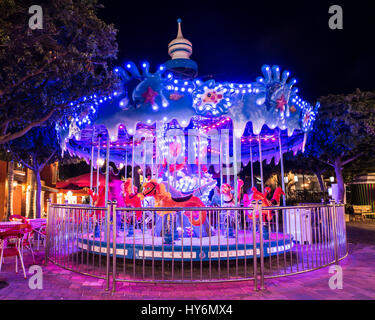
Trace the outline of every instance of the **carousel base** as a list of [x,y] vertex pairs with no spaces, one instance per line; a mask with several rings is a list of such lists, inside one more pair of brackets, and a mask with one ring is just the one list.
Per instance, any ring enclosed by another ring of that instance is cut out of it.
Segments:
[[[132,235],[128,235],[121,231],[117,232],[116,243],[116,256],[127,259],[154,260],[169,260],[204,261],[224,259],[232,260],[253,258],[254,254],[253,245],[253,240],[251,232],[238,231],[237,240],[235,236],[231,237],[224,235],[216,235],[209,237],[185,237],[171,240],[167,236],[163,237],[157,236],[153,237],[151,231],[146,231],[136,230]],[[293,240],[287,235],[280,233],[271,233],[268,240],[263,240],[264,257],[282,254],[290,250],[293,246]],[[77,244],[79,249],[86,252],[101,254],[106,255],[107,242],[105,240],[107,235],[103,232],[99,235],[89,234],[88,236],[80,237]],[[256,243],[256,256],[260,257],[260,242],[257,236]],[[113,245],[111,240],[110,244],[110,248],[111,257],[113,254]],[[111,233],[110,240],[114,239]]]

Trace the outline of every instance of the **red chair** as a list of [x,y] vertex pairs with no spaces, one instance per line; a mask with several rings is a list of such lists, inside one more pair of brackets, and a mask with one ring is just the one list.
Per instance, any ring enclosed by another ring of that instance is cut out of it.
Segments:
[[25,247],[30,251],[32,255],[33,261],[35,264],[35,260],[34,253],[32,247],[32,245],[34,237],[34,231],[31,225],[28,220],[24,216],[18,215],[11,215],[9,218],[10,221],[22,221],[23,224],[19,225],[17,225],[11,230],[19,230],[24,233],[24,237],[22,241],[22,256],[23,254],[23,248]]
[[46,224],[42,224],[40,228],[39,229],[38,231],[37,229],[38,239],[38,243],[37,250],[39,250],[40,241],[41,239],[45,246],[46,233],[48,232],[46,232],[47,226]]
[[34,264],[35,264],[35,260],[34,253],[32,247],[32,243],[34,236],[34,232],[32,227],[29,223],[25,223],[17,226],[11,230],[18,230],[22,232],[24,236],[22,242],[21,241],[22,249],[22,256],[23,254],[23,250],[25,246],[30,252],[31,252]]
[[10,221],[20,221],[24,223],[28,223],[28,221],[24,216],[18,215],[11,215],[9,218]]
[[24,277],[26,280],[26,274],[24,265],[23,261],[23,257],[21,253],[21,244],[24,238],[24,233],[20,230],[11,229],[0,233],[0,251],[1,249],[0,258],[0,271],[1,273],[2,263],[4,257],[9,257],[16,256],[16,264],[15,269],[18,274],[18,257],[20,260],[23,271]]

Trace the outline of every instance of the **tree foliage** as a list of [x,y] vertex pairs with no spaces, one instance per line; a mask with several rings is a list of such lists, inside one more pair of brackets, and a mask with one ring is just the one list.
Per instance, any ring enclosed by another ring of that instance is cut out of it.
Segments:
[[339,191],[339,199],[343,201],[344,189],[344,180],[343,171],[344,167],[358,159],[373,156],[375,149],[375,92],[362,92],[358,89],[354,93],[346,95],[331,95],[319,98],[321,105],[315,124],[313,132],[309,134],[308,140],[306,146],[306,157],[313,157],[323,163],[334,168]]
[[31,166],[44,167],[43,164],[50,161],[52,157],[51,155],[58,155],[58,151],[60,148],[54,127],[41,126],[31,129],[28,133],[21,137],[13,140],[7,145],[9,150],[15,157],[14,159],[21,162],[26,166]]
[[42,126],[33,128],[26,134],[19,138],[12,140],[7,146],[14,159],[21,164],[33,171],[36,183],[36,213],[37,217],[40,217],[41,209],[40,199],[41,189],[41,182],[40,173],[46,165],[53,162],[57,158],[59,149],[60,149],[57,139],[55,128],[50,126],[48,127]]
[[113,91],[117,84],[117,80],[112,71],[112,62],[117,56],[116,30],[113,25],[107,24],[96,16],[99,6],[96,0],[49,0],[37,2],[43,9],[43,29],[30,30],[28,22],[31,16],[28,12],[29,7],[36,1],[22,0],[1,0],[0,6],[0,144],[6,143],[25,134],[31,129],[40,125],[47,121],[51,122],[66,117],[87,114],[90,104],[89,100],[77,106],[70,102],[79,101],[90,94],[107,95]]

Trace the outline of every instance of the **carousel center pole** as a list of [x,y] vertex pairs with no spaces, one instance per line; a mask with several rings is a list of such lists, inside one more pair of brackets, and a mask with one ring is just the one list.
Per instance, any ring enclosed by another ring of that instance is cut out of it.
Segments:
[[230,161],[229,152],[230,148],[229,147],[230,141],[229,137],[229,133],[227,130],[225,138],[226,146],[225,144],[226,161],[225,160],[226,164],[226,183],[230,185],[230,167],[229,165]]
[[159,147],[158,142],[159,144],[158,135],[158,129],[156,129],[155,138],[155,175],[154,177],[157,181],[158,177],[159,160],[159,156],[158,149]]
[[109,164],[110,146],[110,136],[108,131],[107,143],[106,150],[106,168],[105,185],[105,204],[107,205],[109,193]]
[[128,159],[128,154],[125,146],[125,170],[124,177],[125,175],[125,180],[127,180],[127,175]]
[[264,189],[263,172],[262,156],[261,141],[261,137],[259,133],[258,137],[259,149],[259,158],[260,166],[261,182],[261,187],[262,193],[264,193]]
[[253,165],[253,161],[252,144],[252,136],[250,136],[250,157],[251,173],[251,187],[254,187],[254,176]]
[[[238,206],[238,188],[237,169],[237,147],[235,130],[233,130],[233,168],[234,186],[235,202],[235,206]],[[236,216],[237,218],[237,215]]]
[[146,172],[147,168],[146,163],[147,159],[146,152],[146,147],[147,141],[146,143],[147,138],[146,136],[144,141],[143,139],[143,149],[142,166],[143,164],[142,173],[142,181],[141,185],[146,182]]
[[134,163],[135,165],[134,160],[135,143],[135,137],[134,139],[135,133],[132,138],[132,167],[131,184],[131,191],[133,194],[134,190]]
[[[283,192],[286,194],[285,187],[284,175],[284,171],[283,154],[282,149],[281,134],[281,130],[279,130],[279,147],[280,157],[281,175],[281,179]],[[283,206],[287,205],[286,204],[286,197],[287,196],[283,195]]]
[[[176,154],[174,156],[174,165],[173,178],[174,182],[173,183],[173,187],[176,188],[177,171],[176,169],[177,163],[177,147],[176,148]],[[175,144],[173,145],[177,146],[177,140],[177,136],[174,136],[174,142]]]
[[151,160],[151,178],[149,179],[153,179],[154,177],[154,139],[153,139],[152,143]]
[[97,171],[96,173],[97,177],[96,182],[96,193],[100,192],[99,191],[99,186],[100,182],[99,178],[99,163],[100,155],[101,139],[101,135],[99,135],[98,138],[98,147],[97,154],[96,167]]
[[[223,184],[223,167],[222,146],[222,135],[220,130],[220,152],[219,156],[220,164],[220,188]],[[221,207],[223,206],[223,195],[220,189],[220,203]]]
[[[90,190],[93,190],[93,173],[94,151],[94,147],[93,143],[94,137],[94,130],[93,133],[91,141],[91,152],[90,169]],[[93,204],[92,197],[89,197],[90,201],[90,206],[94,205]]]
[[200,153],[201,155],[201,146],[200,133],[200,129],[199,127],[198,134],[198,186],[200,189],[201,185],[201,158]]

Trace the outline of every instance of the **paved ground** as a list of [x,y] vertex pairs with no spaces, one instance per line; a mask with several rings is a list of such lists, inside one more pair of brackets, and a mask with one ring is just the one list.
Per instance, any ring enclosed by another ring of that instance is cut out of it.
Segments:
[[[84,276],[62,269],[51,264],[44,268],[43,290],[30,290],[28,284],[28,280],[24,280],[20,273],[15,275],[13,261],[8,260],[0,275],[0,280],[4,280],[9,284],[3,288],[0,281],[0,299],[52,299],[56,300],[67,299],[173,299],[212,299],[216,300],[225,299],[231,300],[250,299],[262,300],[267,299],[338,299],[342,300],[363,299],[375,300],[375,278],[374,274],[375,264],[375,223],[349,223],[347,227],[349,243],[349,256],[341,264],[343,271],[343,290],[333,290],[329,288],[328,283],[330,276],[327,268],[305,274],[266,281],[266,290],[257,292],[253,291],[253,282],[244,282],[217,284],[176,285],[161,285],[119,284],[116,293],[106,292],[104,288],[104,281]],[[37,254],[37,263],[43,263],[43,252]],[[33,264],[29,256],[26,260],[26,266]]]

